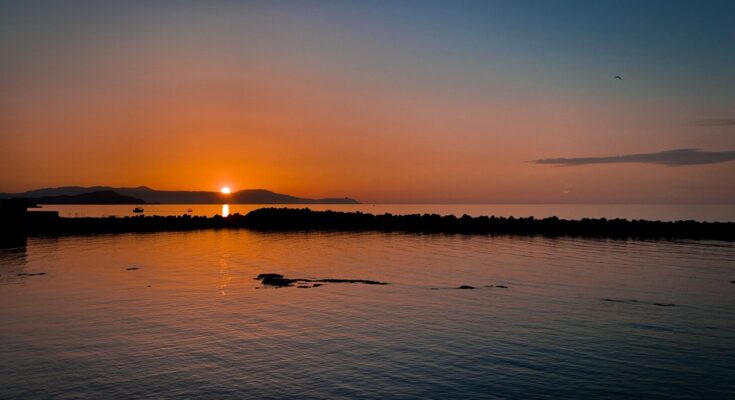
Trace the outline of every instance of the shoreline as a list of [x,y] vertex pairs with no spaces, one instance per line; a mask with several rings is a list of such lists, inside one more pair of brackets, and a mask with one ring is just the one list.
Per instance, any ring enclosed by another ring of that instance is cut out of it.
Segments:
[[555,217],[540,219],[532,218],[497,217],[441,216],[436,214],[378,215],[359,212],[313,211],[307,208],[260,208],[245,215],[235,214],[225,217],[218,215],[211,217],[183,215],[179,216],[82,217],[78,218],[60,217],[35,221],[31,219],[18,219],[1,222],[0,233],[4,237],[26,237],[148,232],[183,231],[210,229],[248,229],[258,231],[289,231],[400,232],[424,234],[512,235],[521,236],[575,237],[637,239],[686,239],[735,241],[735,222],[661,221],[598,218],[594,219],[566,220]]

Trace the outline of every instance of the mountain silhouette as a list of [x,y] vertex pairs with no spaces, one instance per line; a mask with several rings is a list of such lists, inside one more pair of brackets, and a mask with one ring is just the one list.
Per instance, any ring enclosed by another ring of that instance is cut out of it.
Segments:
[[[123,196],[131,197],[149,203],[178,204],[215,204],[219,203],[240,204],[360,204],[356,200],[349,198],[328,198],[316,199],[302,198],[260,189],[243,190],[224,195],[218,192],[206,191],[174,191],[156,190],[145,186],[121,188],[102,186],[85,187],[77,186],[61,187],[38,189],[20,193],[0,193],[0,198],[24,197],[34,199],[61,196],[75,196],[103,191],[111,191]],[[39,200],[35,200],[39,203],[44,204]],[[90,203],[78,203],[82,204],[92,204]]]
[[64,195],[46,196],[34,197],[33,202],[40,204],[142,204],[146,203],[144,200],[130,196],[122,195],[110,190],[105,190],[71,195]]

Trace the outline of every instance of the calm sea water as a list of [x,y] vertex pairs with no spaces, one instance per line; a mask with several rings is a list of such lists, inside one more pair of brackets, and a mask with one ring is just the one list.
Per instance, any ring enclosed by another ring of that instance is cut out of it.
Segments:
[[[186,214],[203,216],[224,215],[235,213],[245,214],[250,211],[264,207],[283,207],[302,208],[306,207],[316,210],[357,211],[376,214],[390,213],[397,214],[435,213],[442,215],[462,215],[481,216],[485,215],[544,218],[554,216],[566,219],[597,218],[622,218],[633,219],[668,220],[735,221],[735,205],[595,205],[573,204],[371,204],[345,205],[269,205],[235,204],[230,205],[214,204],[161,204],[159,205],[144,205],[144,215],[181,215]],[[132,212],[135,206],[127,205],[45,205],[42,210],[57,210],[61,216],[72,217],[96,217],[141,215]]]
[[[162,398],[376,398],[523,398],[612,399],[735,398],[735,283],[735,244],[727,242],[587,240],[532,237],[388,234],[378,233],[257,233],[244,230],[66,237],[58,239],[30,239],[22,246],[0,250],[0,399],[86,398],[103,399]],[[291,277],[387,280],[389,285],[328,284],[317,288],[262,289],[254,277],[262,272],[279,272]],[[461,285],[473,285],[475,290],[450,289]],[[17,276],[42,271],[45,275]]]

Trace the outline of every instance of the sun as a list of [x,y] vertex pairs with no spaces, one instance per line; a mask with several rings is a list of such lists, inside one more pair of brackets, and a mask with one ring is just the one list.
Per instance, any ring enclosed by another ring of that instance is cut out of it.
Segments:
[[231,189],[227,186],[225,186],[221,188],[220,191],[222,194],[229,194],[231,193]]

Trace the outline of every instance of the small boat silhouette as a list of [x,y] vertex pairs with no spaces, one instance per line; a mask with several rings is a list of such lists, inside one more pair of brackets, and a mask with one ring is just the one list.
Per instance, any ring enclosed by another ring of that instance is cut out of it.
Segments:
[[143,213],[144,211],[144,209],[140,207],[137,207],[133,209],[133,212],[136,213]]
[[188,209],[187,210],[188,213],[190,213],[194,211],[190,208]]

